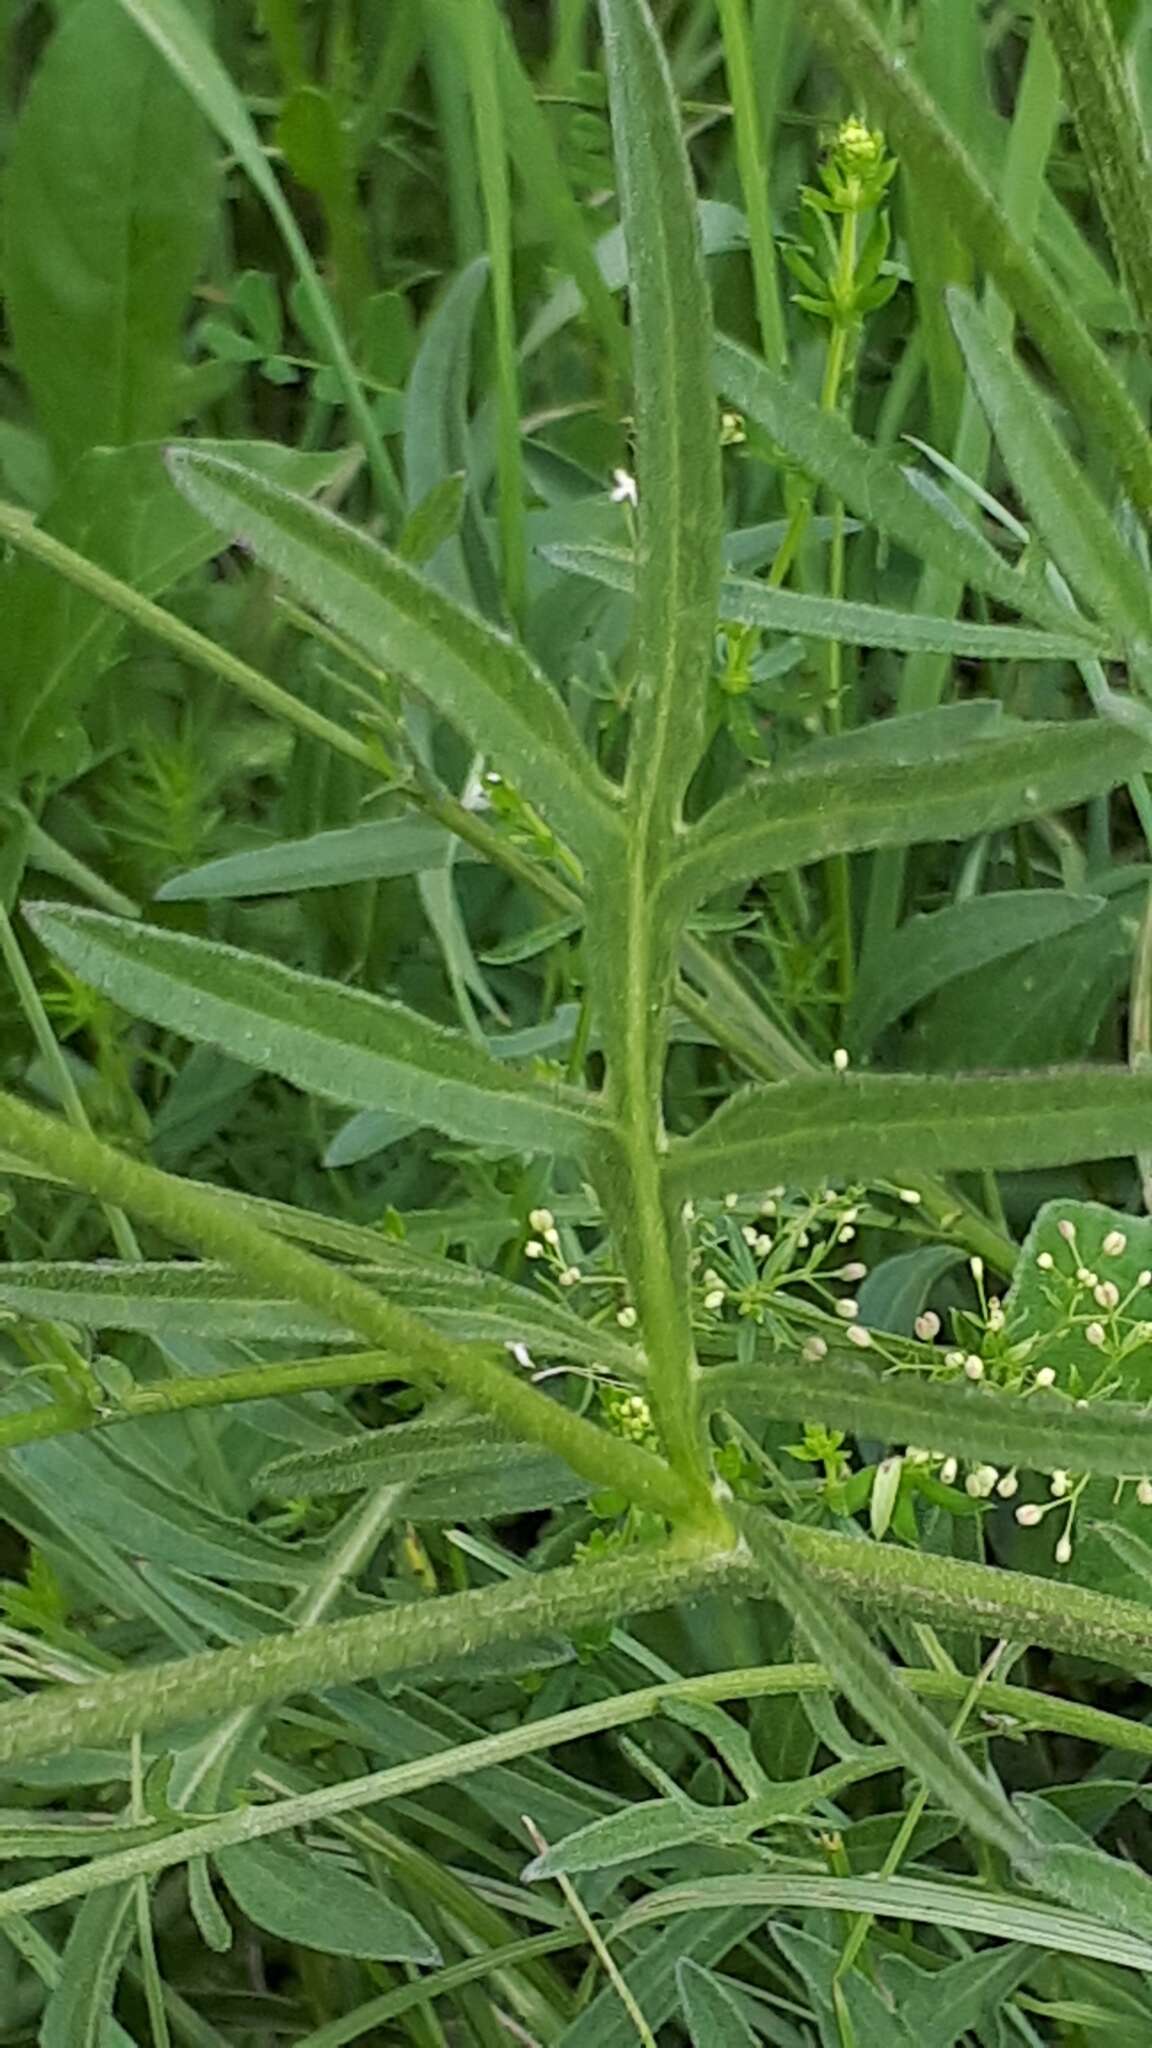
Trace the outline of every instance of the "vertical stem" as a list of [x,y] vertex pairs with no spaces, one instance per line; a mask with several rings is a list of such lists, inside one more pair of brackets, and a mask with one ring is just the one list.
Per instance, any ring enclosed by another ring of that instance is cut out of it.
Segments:
[[787,346],[770,209],[767,158],[756,95],[746,0],[717,0],[733,116],[737,162],[748,222],[749,241],[761,345],[765,359],[775,370],[785,367]]
[[512,259],[512,228],[506,140],[498,79],[495,36],[499,29],[490,0],[472,0],[463,13],[479,168],[490,260],[495,332],[498,415],[497,482],[505,600],[512,619],[521,617],[525,598],[526,550],[515,310]]

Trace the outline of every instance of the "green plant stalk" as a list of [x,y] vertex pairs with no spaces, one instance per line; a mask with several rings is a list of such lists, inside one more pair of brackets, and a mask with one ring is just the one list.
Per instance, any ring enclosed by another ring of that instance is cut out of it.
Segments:
[[481,185],[485,212],[495,330],[497,401],[497,493],[505,602],[511,619],[520,620],[525,603],[527,559],[513,268],[512,231],[507,152],[495,44],[500,28],[491,0],[473,0],[461,17],[466,45]]
[[1040,0],[1039,11],[1059,59],[1067,98],[1093,186],[1114,251],[1146,336],[1152,339],[1152,173],[1141,115],[1135,103],[1107,0]]
[[718,12],[731,102],[737,163],[746,209],[754,288],[761,346],[765,358],[773,368],[784,369],[787,359],[787,344],[769,200],[769,179],[757,97],[746,0],[718,0]]
[[0,505],[0,538],[42,563],[172,649],[178,655],[230,685],[262,709],[383,777],[387,766],[373,747],[298,699],[258,671],[34,524],[27,515]]
[[894,58],[859,0],[809,0],[808,16],[815,34],[888,130],[892,144],[926,196],[980,254],[982,262],[1029,329],[1088,435],[1106,444],[1134,502],[1145,515],[1152,513],[1152,443],[1138,410],[1112,366],[1042,262],[1013,231],[997,199],[966,150],[907,67]]
[[170,1239],[193,1245],[204,1255],[315,1309],[392,1357],[397,1377],[445,1385],[507,1423],[520,1437],[543,1444],[595,1484],[613,1489],[675,1522],[692,1516],[696,1503],[690,1491],[659,1458],[588,1423],[501,1366],[483,1348],[452,1345],[412,1315],[382,1300],[355,1279],[244,1219],[211,1192],[120,1154],[86,1133],[75,1131],[6,1095],[0,1097],[0,1143],[98,1198],[128,1209]]
[[[536,1720],[523,1720],[515,1727],[349,1781],[280,1799],[273,1805],[252,1805],[133,1847],[101,1856],[0,1893],[0,1923],[8,1927],[25,1915],[142,1874],[151,1874],[243,1841],[266,1838],[298,1827],[322,1825],[389,1799],[405,1798],[431,1786],[456,1782],[472,1774],[659,1715],[668,1703],[681,1700],[702,1704],[824,1693],[834,1689],[827,1670],[817,1662],[762,1666],[658,1683]],[[982,1688],[981,1703],[984,1713],[1003,1717],[1017,1730],[1049,1731],[1152,1759],[1152,1726],[1098,1709],[997,1681]],[[950,1702],[967,1698],[972,1678],[959,1672],[909,1668],[897,1672],[900,1683],[920,1698]]]

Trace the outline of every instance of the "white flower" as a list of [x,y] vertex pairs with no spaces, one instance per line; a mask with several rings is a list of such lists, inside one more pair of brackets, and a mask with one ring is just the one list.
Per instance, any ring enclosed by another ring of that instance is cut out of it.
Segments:
[[1035,1375],[1035,1386],[1042,1388],[1049,1388],[1055,1384],[1056,1375],[1053,1368],[1046,1366],[1038,1369]]
[[1114,1229],[1107,1234],[1103,1241],[1101,1248],[1103,1254],[1110,1257],[1120,1257],[1127,1248],[1127,1238],[1124,1232],[1118,1229]]
[[635,508],[638,504],[638,491],[636,479],[623,468],[615,468],[613,472],[613,487],[610,494],[611,503],[626,503]]
[[866,1277],[868,1269],[865,1263],[858,1261],[853,1261],[840,1268],[836,1276],[846,1282],[856,1282]]
[[941,1326],[940,1318],[934,1311],[928,1310],[916,1318],[914,1327],[916,1336],[923,1341],[928,1342],[932,1341],[939,1333]]
[[835,1313],[850,1323],[855,1320],[859,1311],[858,1302],[849,1296],[836,1302],[835,1307]]
[[1003,1475],[997,1483],[996,1490],[998,1496],[1006,1500],[1014,1497],[1018,1490],[1019,1486],[1018,1476],[1014,1470]]
[[859,1348],[870,1348],[872,1341],[871,1333],[860,1324],[851,1324],[847,1331],[847,1338]]
[[969,1354],[964,1360],[963,1370],[966,1376],[973,1381],[977,1381],[983,1378],[985,1369],[983,1360],[975,1354]]
[[530,1239],[525,1246],[525,1256],[530,1259],[538,1259],[544,1255],[545,1246],[538,1240]]
[[850,1064],[850,1056],[846,1048],[839,1047],[834,1050],[832,1057],[832,1063],[836,1072],[841,1073],[846,1072]]
[[529,1215],[529,1223],[532,1230],[542,1236],[555,1226],[555,1219],[552,1211],[545,1207],[533,1209]]
[[1030,1503],[1019,1506],[1015,1511],[1015,1518],[1018,1524],[1023,1527],[1035,1527],[1041,1522],[1043,1515],[1043,1508],[1037,1504]]
[[1070,1562],[1072,1555],[1072,1543],[1070,1537],[1065,1533],[1056,1544],[1054,1553],[1056,1564],[1065,1565]]
[[616,1320],[619,1326],[626,1329],[636,1328],[638,1318],[636,1308],[630,1304],[626,1304],[617,1311]]
[[1097,1348],[1101,1347],[1106,1343],[1107,1334],[1103,1325],[1098,1322],[1091,1322],[1085,1330],[1085,1337],[1087,1342]]
[[1054,1259],[1050,1252],[1044,1251],[1037,1255],[1036,1263],[1038,1268],[1046,1273],[1054,1270]]
[[958,1469],[958,1460],[953,1456],[948,1456],[940,1467],[939,1478],[943,1484],[950,1485],[955,1481]]
[[808,1362],[816,1363],[826,1357],[828,1348],[826,1341],[817,1334],[806,1340],[802,1348],[802,1356]]
[[1110,1281],[1099,1282],[1094,1289],[1094,1298],[1098,1306],[1109,1311],[1116,1309],[1119,1305],[1120,1297],[1119,1290],[1114,1282]]

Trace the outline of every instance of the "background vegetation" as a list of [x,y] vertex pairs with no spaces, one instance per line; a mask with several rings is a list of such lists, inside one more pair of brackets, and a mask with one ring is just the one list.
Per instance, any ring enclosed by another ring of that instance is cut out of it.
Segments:
[[1152,840],[1149,598],[1152,8],[1140,0],[555,0],[550,8],[484,0],[0,1],[0,678],[0,1168],[0,2042],[55,2048],[337,2048],[343,2042],[813,2048],[1138,2048],[1152,2031],[1146,1675],[1152,1667]]

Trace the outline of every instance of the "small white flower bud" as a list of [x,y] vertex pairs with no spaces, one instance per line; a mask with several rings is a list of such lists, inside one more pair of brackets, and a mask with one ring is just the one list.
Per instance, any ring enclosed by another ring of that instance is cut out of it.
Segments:
[[1119,1289],[1113,1281],[1105,1281],[1097,1284],[1094,1290],[1094,1298],[1098,1306],[1108,1311],[1114,1310],[1118,1307],[1120,1299]]
[[1114,1229],[1107,1234],[1103,1241],[1101,1248],[1104,1255],[1111,1257],[1120,1257],[1127,1248],[1127,1238],[1124,1232],[1118,1229]]
[[735,1192],[730,1192],[724,1197],[725,1208],[730,1211],[735,1210],[739,1202],[739,1195]]
[[1076,1236],[1075,1226],[1070,1219],[1061,1219],[1058,1224],[1058,1232],[1065,1242],[1074,1243]]
[[580,1282],[582,1278],[581,1270],[575,1266],[569,1266],[561,1271],[558,1277],[560,1285],[567,1288],[574,1286]]
[[939,1477],[943,1485],[950,1486],[955,1481],[958,1469],[958,1460],[953,1456],[948,1456],[940,1466]]
[[753,1248],[758,1258],[765,1259],[770,1255],[773,1248],[773,1239],[768,1233],[761,1233],[756,1236]]
[[1001,1476],[996,1485],[996,1491],[999,1497],[1006,1500],[1013,1498],[1020,1488],[1017,1473],[1013,1470]]
[[1076,1278],[1079,1284],[1086,1287],[1094,1288],[1098,1283],[1098,1276],[1093,1270],[1084,1266],[1079,1266],[1076,1271]]
[[1050,1272],[1054,1270],[1054,1260],[1052,1254],[1047,1251],[1043,1251],[1037,1255],[1036,1265],[1041,1271]]
[[966,1376],[973,1381],[980,1381],[984,1376],[985,1369],[983,1360],[975,1354],[969,1354],[964,1360],[963,1370]]
[[855,1228],[850,1224],[845,1224],[839,1230],[836,1237],[836,1243],[847,1244],[854,1240],[856,1233]]
[[741,1227],[741,1235],[745,1243],[751,1248],[755,1245],[758,1233],[755,1227],[751,1225],[745,1225]]
[[848,1051],[842,1047],[838,1047],[833,1053],[832,1062],[835,1072],[842,1073],[846,1072],[850,1064],[850,1057]]
[[543,1256],[545,1247],[539,1240],[529,1239],[525,1246],[525,1254],[527,1258],[534,1260]]
[[983,1258],[979,1255],[973,1255],[969,1260],[969,1268],[972,1276],[978,1284],[983,1280],[985,1268]]
[[1152,1269],[1144,1269],[1137,1275],[1137,1284],[1141,1289],[1146,1288],[1152,1285]]
[[835,1303],[835,1314],[850,1322],[855,1321],[859,1311],[858,1301],[847,1296]]
[[1018,1524],[1023,1527],[1035,1527],[1041,1522],[1043,1515],[1043,1509],[1039,1504],[1028,1503],[1015,1508],[1015,1518]]
[[532,1230],[537,1233],[542,1235],[554,1227],[555,1219],[552,1211],[545,1207],[532,1209],[529,1215],[529,1223]]
[[827,1356],[828,1347],[826,1341],[818,1335],[814,1335],[806,1340],[802,1348],[802,1356],[808,1362],[818,1362]]
[[1136,1490],[1138,1503],[1143,1506],[1152,1506],[1152,1480],[1143,1477],[1137,1484]]
[[1097,1348],[1104,1346],[1107,1340],[1107,1334],[1103,1325],[1094,1321],[1088,1325],[1085,1331],[1086,1342]]
[[981,1498],[984,1494],[984,1489],[978,1473],[974,1471],[968,1474],[965,1480],[965,1491],[970,1498]]
[[941,1325],[939,1316],[933,1311],[929,1310],[917,1317],[914,1326],[916,1336],[924,1342],[931,1342],[939,1333]]
[[901,1188],[898,1192],[900,1201],[905,1205],[913,1207],[920,1205],[922,1201],[922,1195],[919,1190],[912,1188]]
[[1065,1497],[1069,1488],[1069,1476],[1067,1472],[1062,1470],[1057,1470],[1050,1475],[1050,1492],[1053,1497],[1059,1499]]
[[848,1339],[859,1348],[869,1348],[872,1343],[871,1333],[865,1328],[858,1324],[851,1324],[847,1331]]
[[630,1304],[626,1304],[617,1311],[616,1320],[619,1326],[626,1329],[636,1328],[638,1318],[636,1308]]
[[964,1355],[962,1351],[956,1350],[950,1350],[945,1355],[945,1364],[954,1368],[962,1367],[964,1363]]
[[706,1310],[714,1312],[723,1308],[726,1297],[726,1293],[724,1287],[719,1287],[710,1290],[704,1297],[703,1305]]
[[543,1234],[546,1243],[554,1249],[558,1249],[560,1242],[560,1235],[558,1230],[554,1225],[545,1230]]
[[1056,1377],[1054,1369],[1048,1366],[1038,1368],[1035,1377],[1035,1385],[1040,1388],[1049,1388],[1054,1385]]
[[1054,1554],[1056,1563],[1062,1566],[1067,1564],[1071,1561],[1072,1553],[1072,1543],[1070,1538],[1066,1533],[1057,1541]]

